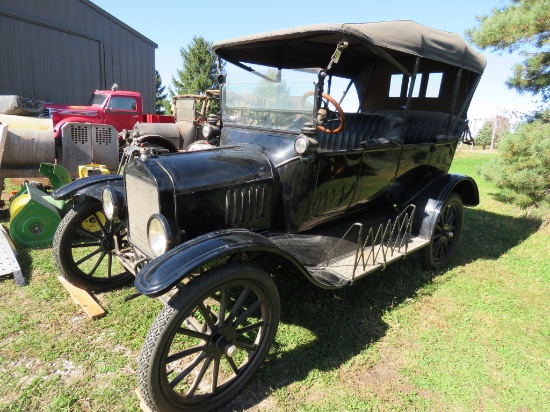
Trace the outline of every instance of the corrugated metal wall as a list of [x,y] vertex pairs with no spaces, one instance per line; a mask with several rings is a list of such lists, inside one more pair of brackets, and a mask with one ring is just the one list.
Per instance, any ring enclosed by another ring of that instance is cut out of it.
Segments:
[[145,113],[153,113],[155,109],[155,80],[154,76],[156,44],[87,0],[0,0],[0,94],[12,94],[62,104],[85,104],[94,89],[108,89],[116,82],[120,89],[140,91],[143,95]]

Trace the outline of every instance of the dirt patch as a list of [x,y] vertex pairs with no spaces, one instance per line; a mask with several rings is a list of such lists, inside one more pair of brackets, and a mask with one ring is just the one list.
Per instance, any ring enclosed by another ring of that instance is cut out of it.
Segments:
[[414,394],[423,398],[431,400],[435,405],[442,404],[436,395],[427,390],[420,389],[409,383],[406,377],[400,374],[400,369],[404,367],[404,363],[401,352],[415,350],[413,347],[396,349],[380,345],[380,359],[375,365],[369,368],[362,367],[361,365],[353,365],[341,373],[340,382],[347,382],[349,387],[353,387],[357,396],[365,395],[365,392],[371,392],[377,399],[382,400],[397,407],[402,406],[402,400],[398,395]]

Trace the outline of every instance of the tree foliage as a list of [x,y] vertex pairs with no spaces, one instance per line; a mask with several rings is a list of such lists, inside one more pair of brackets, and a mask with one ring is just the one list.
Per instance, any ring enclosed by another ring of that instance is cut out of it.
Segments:
[[210,89],[214,89],[218,88],[216,57],[212,50],[212,43],[207,41],[202,36],[194,36],[192,42],[185,48],[181,48],[180,51],[183,66],[181,70],[177,69],[177,77],[172,76],[172,82],[174,89],[169,91],[173,94],[179,95],[184,94],[201,94]]
[[[499,188],[503,189],[504,196],[511,201],[521,206],[537,205],[541,201],[550,198],[550,123],[544,120],[535,120],[537,121],[523,123],[519,125],[514,133],[506,132],[499,149],[500,156],[485,165],[481,172],[485,178],[495,183]],[[546,116],[550,116],[550,112],[546,112]]]
[[170,106],[169,102],[167,99],[167,95],[165,92],[165,88],[162,84],[161,76],[157,70],[155,70],[156,97],[155,113],[161,115],[166,114],[170,114],[169,106]]
[[477,134],[475,138],[475,144],[478,146],[482,146],[483,150],[485,150],[485,147],[491,144],[494,127],[494,121],[486,121],[481,128]]
[[499,51],[520,51],[525,57],[524,61],[514,66],[512,75],[507,82],[508,88],[513,88],[522,93],[526,92],[541,96],[544,101],[550,101],[550,0],[512,0],[508,6],[500,8],[495,8],[488,14],[477,16],[478,25],[466,32],[467,38],[473,43],[483,49],[489,49]]

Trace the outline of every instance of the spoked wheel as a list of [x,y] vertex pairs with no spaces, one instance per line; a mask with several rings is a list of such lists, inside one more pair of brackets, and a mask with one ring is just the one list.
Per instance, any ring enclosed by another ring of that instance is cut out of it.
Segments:
[[64,278],[72,284],[82,289],[93,291],[99,291],[119,286],[134,277],[111,255],[117,241],[119,245],[124,245],[126,233],[124,224],[118,220],[111,222],[104,216],[101,203],[95,199],[89,199],[77,205],[64,216],[56,232],[53,243],[53,251],[56,265]]
[[230,402],[247,384],[257,371],[268,353],[276,334],[280,313],[280,304],[278,292],[274,282],[264,270],[252,264],[232,263],[216,267],[193,279],[171,299],[167,306],[162,310],[149,330],[139,358],[139,385],[142,397],[151,410],[166,411],[210,411]]
[[462,230],[463,222],[463,203],[461,198],[458,194],[453,192],[447,198],[441,208],[433,231],[430,245],[423,249],[421,256],[424,266],[430,269],[437,269],[447,265],[454,256]]

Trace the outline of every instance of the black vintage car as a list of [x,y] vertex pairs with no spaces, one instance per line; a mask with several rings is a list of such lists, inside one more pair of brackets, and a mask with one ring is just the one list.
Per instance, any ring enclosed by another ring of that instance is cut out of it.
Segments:
[[123,177],[102,177],[94,184],[75,190],[66,188],[57,192],[58,197],[74,197],[75,205],[61,223],[53,249],[60,272],[71,282],[93,291],[116,286],[135,276],[135,288],[150,297],[171,296],[147,334],[139,361],[139,386],[143,399],[152,410],[210,411],[227,403],[244,388],[261,365],[272,345],[279,322],[280,299],[273,276],[279,267],[290,268],[321,288],[334,289],[343,287],[417,250],[427,268],[438,268],[448,263],[456,251],[463,223],[463,205],[478,205],[478,189],[472,178],[448,173],[455,150],[467,127],[466,112],[487,61],[457,35],[428,28],[409,21],[356,24],[321,24],[243,37],[213,44],[216,54],[227,63],[227,74],[221,74],[221,122],[211,121],[203,130],[206,138],[220,133],[220,146],[197,152],[168,154],[138,159],[126,166]]

